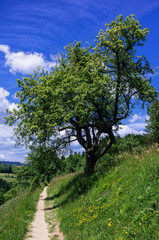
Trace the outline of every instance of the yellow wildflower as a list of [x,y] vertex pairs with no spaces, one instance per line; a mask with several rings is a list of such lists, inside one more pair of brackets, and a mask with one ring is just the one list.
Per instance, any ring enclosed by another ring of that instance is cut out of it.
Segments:
[[112,222],[110,221],[108,224],[109,227],[111,227]]

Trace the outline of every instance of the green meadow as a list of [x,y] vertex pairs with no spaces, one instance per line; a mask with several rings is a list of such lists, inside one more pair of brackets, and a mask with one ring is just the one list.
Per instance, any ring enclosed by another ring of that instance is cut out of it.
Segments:
[[0,178],[8,182],[14,182],[16,177],[16,175],[11,173],[0,173]]
[[148,148],[142,148],[140,152],[134,151],[131,153],[126,153],[120,154],[114,158],[115,164],[100,171],[89,178],[85,178],[82,173],[75,173],[64,176],[53,178],[48,189],[48,196],[47,200],[54,200],[54,206],[57,210],[58,218],[60,222],[60,228],[63,232],[66,240],[104,240],[126,240],[130,239],[147,240],[159,240],[159,149],[157,145]]
[[[54,231],[56,217],[60,224],[60,228],[64,235],[66,240],[127,240],[131,239],[144,240],[159,240],[159,147],[158,143],[150,144],[144,141],[141,145],[143,138],[140,139],[140,143],[129,136],[117,144],[112,147],[112,151],[108,154],[97,164],[95,173],[89,177],[85,177],[81,171],[66,174],[64,171],[61,175],[53,177],[47,189],[48,195],[45,201],[48,212],[46,219],[50,226],[50,232]],[[7,202],[0,206],[0,240],[21,240],[25,239],[28,227],[33,218],[39,196],[44,184],[38,183],[38,177],[34,176],[31,182],[19,182],[17,186],[4,194]],[[3,178],[9,174],[1,174]]]

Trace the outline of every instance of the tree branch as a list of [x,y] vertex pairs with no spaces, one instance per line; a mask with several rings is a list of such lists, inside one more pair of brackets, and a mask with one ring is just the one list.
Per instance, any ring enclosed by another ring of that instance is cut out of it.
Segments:
[[113,133],[111,130],[108,134],[110,139],[109,140],[108,142],[98,155],[96,156],[96,160],[97,160],[103,156],[104,154],[105,156],[105,154],[109,149],[114,142],[115,142],[115,138]]

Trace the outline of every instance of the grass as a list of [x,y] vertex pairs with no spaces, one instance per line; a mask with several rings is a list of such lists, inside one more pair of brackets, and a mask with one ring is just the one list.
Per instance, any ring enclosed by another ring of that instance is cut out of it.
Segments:
[[48,189],[48,197],[50,200],[54,200],[54,205],[57,210],[58,217],[60,221],[60,227],[64,234],[66,240],[100,240],[104,239],[109,240],[125,240],[129,239],[148,240],[159,240],[159,150],[157,146],[148,150],[146,149],[142,149],[141,153],[125,154],[119,156],[114,160],[121,163],[111,168],[111,167],[105,172],[94,174],[91,178],[87,179],[80,173],[78,174],[72,174],[61,177],[57,177],[53,179]]
[[0,173],[0,178],[8,182],[14,182],[16,178],[15,179],[15,174],[9,173]]
[[0,240],[23,240],[28,230],[28,226],[31,221],[33,217],[34,212],[36,211],[36,207],[38,199],[39,199],[39,195],[42,190],[43,189],[39,188],[37,190],[31,193],[27,190],[22,193],[17,197],[12,199],[0,207]]

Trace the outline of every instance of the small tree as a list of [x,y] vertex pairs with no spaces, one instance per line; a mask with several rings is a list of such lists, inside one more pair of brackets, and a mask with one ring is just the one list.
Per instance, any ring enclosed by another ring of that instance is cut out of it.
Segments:
[[[134,16],[124,17],[119,15],[115,20],[106,25],[106,31],[100,31],[97,37],[95,46],[82,47],[80,42],[68,45],[60,57],[56,68],[50,73],[35,74],[22,80],[18,80],[18,84],[21,89],[16,96],[20,98],[19,109],[12,112],[11,111],[5,122],[12,126],[17,120],[18,122],[15,132],[18,142],[27,146],[31,144],[37,145],[43,142],[54,145],[58,148],[60,146],[64,147],[71,142],[76,140],[86,150],[86,157],[85,174],[90,175],[94,171],[94,167],[96,163],[109,149],[115,140],[114,133],[121,121],[129,116],[132,109],[138,101],[150,102],[154,96],[155,91],[151,85],[148,74],[153,72],[148,62],[144,56],[137,56],[136,52],[136,48],[143,45],[148,33],[148,29],[141,29],[141,26]],[[101,145],[101,139],[103,135],[107,136],[105,143]]]
[[35,149],[31,149],[31,150],[26,158],[26,161],[29,165],[34,171],[37,175],[43,175],[46,180],[49,181],[50,181],[50,177],[57,174],[57,172],[59,172],[63,170],[62,168],[63,163],[57,155],[57,154],[53,148],[47,147],[43,145]]
[[156,99],[148,108],[147,112],[149,116],[149,120],[147,120],[147,124],[148,124],[146,127],[147,131],[152,134],[153,138],[156,142],[159,142],[159,100]]

